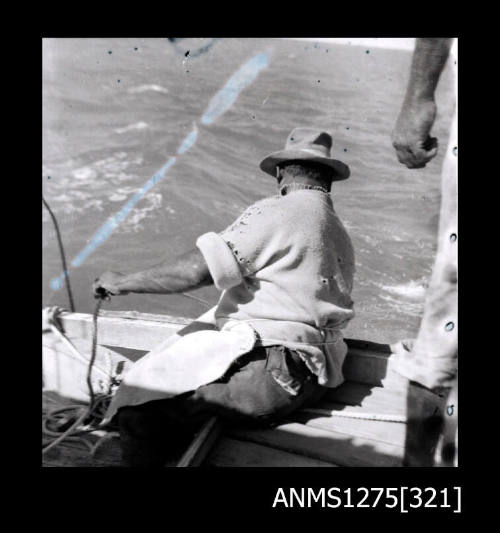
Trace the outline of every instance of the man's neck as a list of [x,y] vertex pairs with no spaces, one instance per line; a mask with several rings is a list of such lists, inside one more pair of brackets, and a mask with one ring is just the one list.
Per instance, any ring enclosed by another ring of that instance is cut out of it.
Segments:
[[300,186],[315,187],[324,189],[330,193],[331,187],[331,183],[326,182],[322,181],[309,177],[305,176],[295,177],[288,176],[284,176],[279,184],[279,189],[281,189],[285,186],[291,190],[295,187],[300,188]]

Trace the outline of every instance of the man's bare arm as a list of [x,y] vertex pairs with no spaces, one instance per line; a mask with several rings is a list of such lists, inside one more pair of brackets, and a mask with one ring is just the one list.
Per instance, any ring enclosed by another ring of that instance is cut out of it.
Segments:
[[167,294],[183,292],[212,284],[213,281],[201,252],[196,248],[183,254],[172,260],[166,260],[148,269],[130,274],[122,274],[118,272],[106,272],[93,283],[93,291],[96,296],[108,293],[113,295],[126,294],[130,292],[141,293],[148,293]]
[[409,81],[405,98],[392,135],[392,142],[397,154],[398,160],[409,168],[421,168],[437,154],[437,139],[429,136],[436,114],[436,106],[434,98],[435,90],[449,53],[453,39],[449,38],[418,38],[414,50]]

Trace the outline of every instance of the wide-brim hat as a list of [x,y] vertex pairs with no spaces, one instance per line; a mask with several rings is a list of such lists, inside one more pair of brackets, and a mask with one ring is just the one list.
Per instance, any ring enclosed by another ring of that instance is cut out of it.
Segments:
[[259,166],[265,172],[276,178],[276,166],[286,161],[299,160],[309,161],[323,164],[335,170],[335,174],[331,181],[343,180],[348,178],[350,174],[350,169],[344,162],[331,158],[332,138],[330,134],[321,130],[301,127],[293,130],[287,138],[284,150],[274,152],[265,157],[261,162]]

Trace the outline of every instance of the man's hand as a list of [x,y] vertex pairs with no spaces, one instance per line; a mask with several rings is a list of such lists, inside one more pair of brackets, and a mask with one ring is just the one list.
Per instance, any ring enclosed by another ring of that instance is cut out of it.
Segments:
[[130,292],[120,287],[127,276],[118,272],[107,271],[95,280],[92,287],[94,296],[96,299],[110,294],[113,295],[119,295],[126,294]]
[[391,137],[399,161],[409,168],[421,168],[425,167],[426,163],[436,156],[438,149],[437,139],[429,136],[430,131],[434,122],[436,114],[436,106],[433,100],[425,100],[409,104],[405,104],[397,120],[396,125]]
[[413,55],[409,81],[403,105],[392,134],[392,143],[396,150],[398,160],[409,168],[421,168],[437,154],[437,139],[429,137],[436,115],[436,105],[434,99],[435,92],[438,81],[447,59],[453,40],[452,38],[417,38]]

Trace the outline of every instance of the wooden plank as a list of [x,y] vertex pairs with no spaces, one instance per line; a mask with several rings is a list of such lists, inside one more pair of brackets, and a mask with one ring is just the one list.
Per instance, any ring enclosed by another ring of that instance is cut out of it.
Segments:
[[215,443],[221,431],[221,422],[214,416],[207,421],[202,427],[191,444],[181,458],[176,466],[179,467],[195,467],[201,465]]
[[[141,313],[131,311],[121,312],[101,311],[98,320],[98,341],[100,345],[119,346],[139,350],[149,351],[161,342],[183,329],[182,335],[201,329],[213,328],[212,319],[212,309],[194,321],[190,319]],[[91,342],[92,336],[92,316],[88,314],[62,312],[59,317],[62,325],[67,336],[84,340]]]
[[[98,320],[98,344],[103,345],[121,347],[136,350],[149,351],[167,338],[171,338],[172,342],[181,336],[191,332],[214,327],[214,307],[194,321],[190,319],[142,313],[131,311],[102,311]],[[398,354],[391,354],[391,349],[389,345],[380,344],[353,339],[346,339],[349,349],[343,368],[346,380],[379,385],[386,383],[387,376],[392,373]],[[60,316],[60,320],[67,335],[72,338],[77,338],[90,343],[92,336],[92,316],[88,314],[63,312]]]
[[308,427],[317,428],[334,433],[334,434],[341,433],[355,437],[360,437],[369,440],[370,442],[385,443],[391,445],[404,446],[404,442],[406,429],[406,424],[395,422],[389,422],[329,416],[323,416],[313,413],[298,411],[289,420],[295,422],[300,422]]
[[329,431],[296,423],[286,423],[275,428],[269,429],[227,429],[227,435],[234,438],[297,454],[342,466],[359,467],[382,466],[400,466],[404,450],[401,446],[372,440],[364,437],[347,434],[337,431]]
[[[49,466],[74,467],[118,467],[123,466],[121,462],[121,455],[118,438],[113,438],[103,442],[96,451],[94,456],[92,456],[89,449],[85,444],[75,441],[63,441],[58,445],[48,451],[42,458],[42,466]],[[97,443],[97,438],[93,438],[92,441]]]
[[354,339],[350,338],[345,338],[344,340],[350,351],[351,350],[359,350],[366,351],[377,352],[381,354],[386,354],[388,355],[392,353],[391,346],[387,344],[383,344],[365,340]]
[[372,412],[386,414],[391,414],[406,415],[406,390],[372,386],[367,384],[362,384],[351,382],[345,382],[341,386],[326,393],[318,407],[340,406],[344,406],[344,410],[351,412]]
[[[42,334],[42,374],[44,391],[53,391],[64,397],[83,402],[89,402],[89,392],[87,382],[88,363],[90,359],[91,347],[88,341],[77,338],[70,339],[80,356],[79,358],[60,338],[51,332]],[[96,359],[92,373],[92,384],[95,392],[107,392],[112,374],[116,374],[120,364],[123,368],[122,372],[126,371],[127,366],[131,364],[124,356],[110,348],[105,348],[98,345],[96,351]]]
[[[112,346],[121,346],[141,350],[150,350],[154,345],[158,344],[175,333],[184,326],[182,324],[147,320],[126,319],[114,317],[98,316],[98,343]],[[61,315],[61,321],[66,335],[72,338],[78,338],[91,343],[92,336],[92,316],[75,313],[73,314]]]
[[[93,457],[88,448],[82,443],[78,442],[64,441],[47,452],[42,458],[42,467],[110,467],[117,468],[124,467],[121,458],[121,452],[118,437],[104,441],[99,447]],[[164,467],[175,467],[177,459],[173,458],[168,460]]]
[[363,383],[376,384],[380,385],[387,374],[389,368],[393,368],[395,361],[393,357],[389,354],[376,351],[372,351],[352,348],[348,352],[342,368],[342,371],[346,380]]
[[205,465],[219,467],[334,467],[338,465],[327,462],[279,450],[250,442],[245,442],[231,438],[225,437],[221,437],[213,448],[205,462]]

